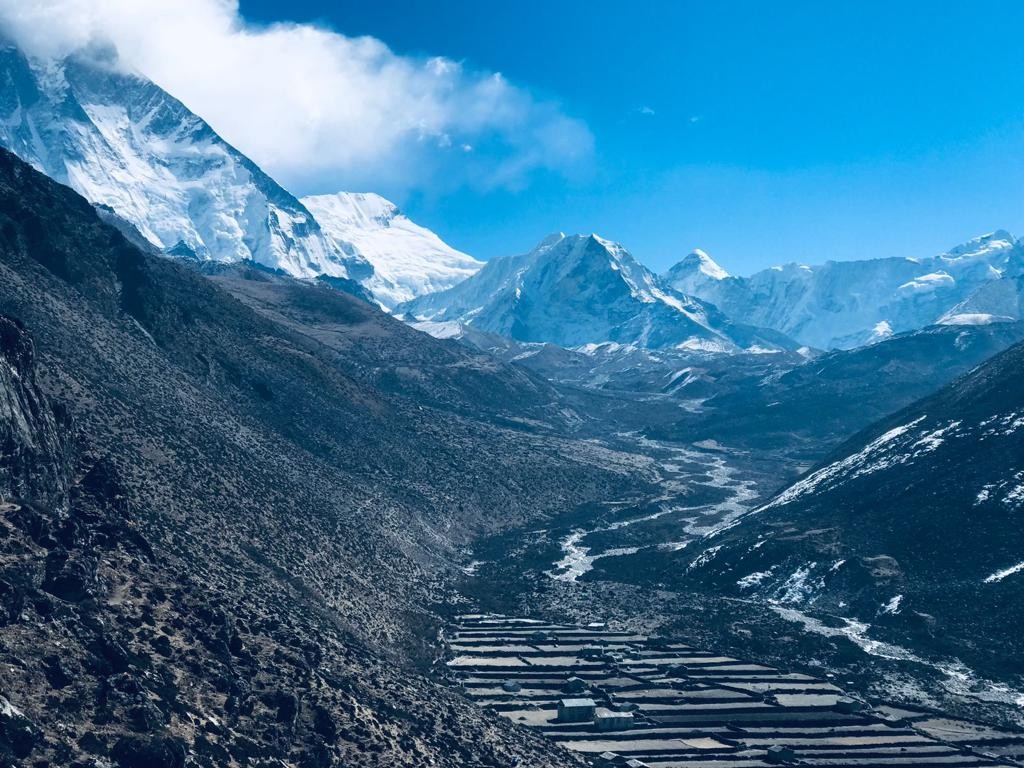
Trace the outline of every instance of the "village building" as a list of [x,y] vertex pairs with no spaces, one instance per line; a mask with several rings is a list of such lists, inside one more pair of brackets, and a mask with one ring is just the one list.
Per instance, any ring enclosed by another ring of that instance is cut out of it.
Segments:
[[593,720],[596,712],[596,704],[594,700],[589,698],[575,698],[573,699],[561,699],[558,704],[557,715],[559,722],[588,722]]
[[594,716],[594,723],[599,731],[618,731],[627,730],[632,727],[634,718],[632,712],[623,712],[602,708],[598,708]]

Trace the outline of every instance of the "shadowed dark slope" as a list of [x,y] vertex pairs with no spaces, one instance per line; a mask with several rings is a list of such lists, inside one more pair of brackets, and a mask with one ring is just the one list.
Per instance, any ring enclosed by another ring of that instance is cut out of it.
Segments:
[[[186,266],[140,253],[75,194],[0,152],[0,308],[12,340],[4,354],[15,372],[3,381],[6,429],[4,535],[0,577],[6,608],[1,683],[12,706],[24,714],[0,724],[0,742],[63,766],[92,753],[125,765],[180,765],[187,750],[203,765],[278,759],[309,765],[374,763],[564,762],[554,748],[518,733],[406,670],[397,654],[412,652],[434,624],[425,607],[445,596],[445,564],[474,533],[520,523],[634,482],[624,470],[608,471],[592,449],[556,435],[541,422],[562,424],[554,392],[534,379],[412,332],[349,297],[309,288],[310,311],[334,311],[341,327],[364,329],[345,346],[301,327],[300,319],[255,312]],[[498,406],[457,416],[454,406],[489,393]],[[35,342],[33,373],[11,361]]]
[[1015,322],[973,326],[931,326],[856,349],[830,352],[784,372],[760,377],[743,388],[718,387],[704,404],[708,412],[699,429],[726,443],[764,447],[801,442],[813,451],[829,450],[854,433],[931,393],[1008,347],[1024,339],[1024,323]]

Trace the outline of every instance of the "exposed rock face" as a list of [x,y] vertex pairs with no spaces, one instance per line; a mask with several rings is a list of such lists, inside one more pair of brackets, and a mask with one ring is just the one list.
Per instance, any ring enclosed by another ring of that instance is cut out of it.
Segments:
[[70,450],[71,437],[69,420],[61,407],[54,408],[36,381],[36,354],[33,340],[20,322],[12,317],[0,316],[0,458],[0,498],[31,498],[55,505],[65,503],[71,472]]

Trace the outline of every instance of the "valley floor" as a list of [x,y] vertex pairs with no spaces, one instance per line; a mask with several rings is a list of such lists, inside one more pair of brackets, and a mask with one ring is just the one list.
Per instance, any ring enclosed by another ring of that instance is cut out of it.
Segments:
[[585,624],[598,619],[618,631],[662,635],[682,643],[820,677],[875,706],[896,706],[960,717],[1004,728],[1024,728],[1024,698],[1012,681],[986,681],[955,659],[924,659],[876,635],[874,628],[838,617],[815,614],[813,602],[799,606],[722,597],[693,587],[686,579],[687,568],[699,567],[699,552],[710,549],[705,538],[747,512],[797,471],[784,455],[757,456],[714,443],[686,444],[650,440],[633,433],[616,435],[614,447],[648,457],[659,479],[659,493],[648,497],[613,499],[572,509],[546,527],[517,530],[481,542],[469,553],[455,613],[477,611],[529,617],[541,621]]

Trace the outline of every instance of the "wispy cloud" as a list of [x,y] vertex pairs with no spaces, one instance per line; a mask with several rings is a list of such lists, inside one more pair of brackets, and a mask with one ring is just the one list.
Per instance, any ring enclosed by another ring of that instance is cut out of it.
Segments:
[[147,75],[208,121],[221,134],[296,191],[397,184],[425,188],[466,184],[484,187],[518,187],[540,169],[571,174],[587,164],[594,144],[586,125],[566,114],[559,104],[540,99],[496,73],[474,70],[450,59],[400,56],[374,37],[352,37],[308,24],[249,25],[241,16],[235,0],[0,0],[0,20],[7,32],[35,56],[60,56],[94,43],[114,44],[122,63]]

